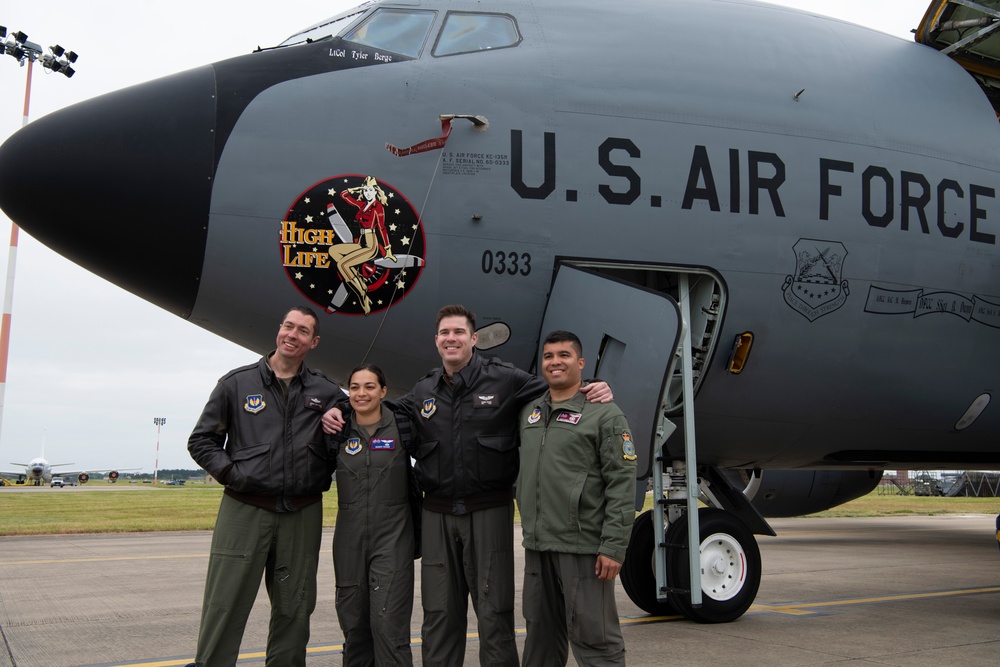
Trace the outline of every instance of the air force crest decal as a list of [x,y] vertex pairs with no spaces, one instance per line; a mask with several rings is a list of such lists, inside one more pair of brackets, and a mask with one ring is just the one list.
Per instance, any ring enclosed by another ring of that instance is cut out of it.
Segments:
[[257,394],[253,395],[247,395],[244,408],[248,413],[257,414],[267,406],[261,394]]
[[422,408],[420,413],[423,418],[428,419],[436,412],[437,407],[435,398],[428,398],[423,401]]
[[846,301],[849,294],[848,281],[843,279],[843,264],[848,252],[841,242],[810,239],[800,239],[793,247],[796,263],[794,275],[787,275],[782,288],[785,302],[811,322],[840,308]]

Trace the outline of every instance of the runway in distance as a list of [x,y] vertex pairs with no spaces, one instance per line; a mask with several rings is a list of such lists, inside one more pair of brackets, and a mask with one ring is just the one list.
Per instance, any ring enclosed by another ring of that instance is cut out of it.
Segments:
[[[23,470],[19,471],[4,470],[0,471],[0,477],[16,477],[15,484],[24,484],[37,486],[50,483],[54,474],[69,480],[71,484],[84,484],[88,482],[92,474],[99,473],[107,473],[107,480],[112,483],[117,481],[120,475],[118,470],[112,469],[66,470],[52,470],[56,468],[75,465],[71,463],[50,464],[42,455],[32,459],[27,463],[12,462],[11,465],[23,466]],[[137,469],[123,469],[127,470],[139,470]]]
[[[282,44],[106,95],[37,119],[0,146],[0,207],[29,234],[70,259],[171,312],[250,349],[269,350],[277,312],[304,300],[322,312],[323,339],[316,362],[337,379],[364,358],[385,367],[397,393],[439,362],[432,341],[433,314],[443,303],[462,302],[479,314],[479,347],[527,369],[534,368],[539,337],[556,327],[580,334],[590,370],[610,383],[635,432],[641,473],[665,501],[638,519],[621,580],[633,601],[653,614],[671,607],[703,623],[734,620],[752,604],[761,577],[755,534],[771,532],[763,516],[817,511],[871,491],[886,468],[994,468],[1000,461],[1000,413],[992,399],[1000,365],[1000,200],[1000,124],[990,101],[989,57],[997,1],[975,18],[952,19],[958,3],[934,2],[919,25],[918,39],[947,42],[930,47],[829,18],[750,1],[573,1],[371,2],[305,30]],[[73,202],[73,214],[54,204],[43,166],[56,160],[73,178],[60,183],[59,199]],[[940,50],[961,43],[970,30],[986,33],[956,49],[977,64],[969,72]],[[689,569],[687,526],[701,539],[700,568]],[[696,483],[711,506],[690,517],[686,505]]]

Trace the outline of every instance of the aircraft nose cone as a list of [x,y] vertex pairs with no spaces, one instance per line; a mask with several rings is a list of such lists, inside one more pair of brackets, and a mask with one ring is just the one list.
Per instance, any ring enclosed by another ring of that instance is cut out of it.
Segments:
[[29,123],[0,146],[0,207],[18,225],[47,246],[85,268],[182,317],[188,317],[193,306],[203,261],[215,158],[214,132],[216,103],[214,70],[210,65],[108,94],[64,109]]

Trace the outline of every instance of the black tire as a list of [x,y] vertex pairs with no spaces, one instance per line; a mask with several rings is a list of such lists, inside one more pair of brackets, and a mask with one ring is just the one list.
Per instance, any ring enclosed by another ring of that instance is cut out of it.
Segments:
[[[729,512],[712,508],[704,508],[699,511],[700,545],[702,580],[702,605],[698,608],[692,608],[688,594],[676,594],[669,596],[674,608],[685,617],[700,623],[720,623],[733,621],[745,613],[756,597],[761,577],[761,562],[759,548],[753,535],[741,520]],[[667,552],[666,570],[668,583],[679,588],[690,588],[689,560],[687,549],[672,549]],[[685,517],[669,525],[667,542],[673,544],[687,544],[687,518]]]
[[653,511],[649,510],[639,515],[634,521],[625,560],[619,575],[623,588],[631,600],[640,608],[650,614],[655,616],[674,615],[674,610],[668,601],[658,601],[653,560],[655,549],[653,525]]

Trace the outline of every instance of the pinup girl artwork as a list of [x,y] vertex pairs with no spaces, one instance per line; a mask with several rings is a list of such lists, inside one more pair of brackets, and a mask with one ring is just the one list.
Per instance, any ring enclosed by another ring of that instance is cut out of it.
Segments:
[[371,310],[371,300],[368,294],[368,288],[359,270],[362,265],[380,256],[395,261],[391,248],[385,224],[385,206],[388,202],[388,198],[373,176],[367,176],[360,187],[349,188],[339,193],[341,198],[358,209],[354,219],[359,228],[356,242],[333,245],[329,247],[329,253],[343,282],[355,293],[364,314],[368,315]]
[[288,279],[311,302],[325,308],[326,312],[354,316],[367,316],[388,308],[407,295],[416,284],[425,265],[425,241],[420,217],[404,194],[390,184],[371,175],[356,172],[336,175],[314,183],[300,192],[283,216],[278,231],[281,262]]

